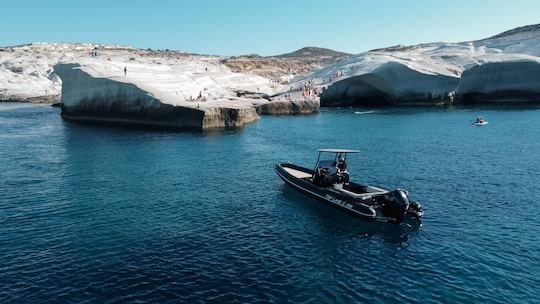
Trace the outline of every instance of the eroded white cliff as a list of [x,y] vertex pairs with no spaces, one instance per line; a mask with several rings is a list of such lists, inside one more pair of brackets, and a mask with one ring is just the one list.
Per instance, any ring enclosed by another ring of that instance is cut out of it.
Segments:
[[[66,119],[142,125],[182,129],[194,129],[205,130],[217,128],[239,127],[259,118],[258,112],[262,114],[285,114],[310,113],[318,110],[319,105],[318,100],[306,100],[308,107],[298,107],[298,101],[276,99],[270,101],[268,96],[281,90],[282,86],[263,77],[232,72],[213,59],[196,57],[180,58],[171,62],[126,61],[113,58],[94,58],[80,57],[61,62],[54,67],[55,71],[63,81],[62,92],[62,114]],[[271,106],[278,103],[280,107]]]
[[459,102],[477,101],[480,96],[484,102],[497,101],[539,101],[537,90],[540,85],[540,79],[536,71],[540,58],[540,24],[513,30],[491,38],[478,41],[459,43],[435,43],[412,46],[397,46],[363,53],[320,69],[296,79],[295,87],[299,89],[306,81],[313,80],[317,89],[325,91],[321,96],[321,105],[408,104],[447,104]]

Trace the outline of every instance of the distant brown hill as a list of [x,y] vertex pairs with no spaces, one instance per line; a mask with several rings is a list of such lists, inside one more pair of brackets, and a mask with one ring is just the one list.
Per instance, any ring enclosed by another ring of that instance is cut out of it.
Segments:
[[313,47],[305,47],[300,49],[293,52],[279,55],[271,57],[282,58],[293,58],[311,60],[338,59],[342,59],[351,55],[347,53],[337,51],[325,48]]
[[237,72],[257,74],[266,77],[274,78],[277,80],[284,76],[292,76],[306,73],[326,65],[331,64],[348,57],[352,55],[346,53],[335,51],[330,49],[314,47],[305,47],[293,52],[279,55],[264,57],[255,54],[242,56],[235,56],[224,59],[222,62],[234,71]]

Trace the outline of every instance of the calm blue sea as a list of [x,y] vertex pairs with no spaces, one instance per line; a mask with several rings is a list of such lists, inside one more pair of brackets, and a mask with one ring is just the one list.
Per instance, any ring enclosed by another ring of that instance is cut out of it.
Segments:
[[[58,109],[47,106],[0,103],[0,303],[24,303],[213,302],[400,303],[404,302],[483,303],[538,303],[540,288],[540,107],[489,107],[350,109],[324,109],[318,115],[290,117],[265,116],[241,130],[212,134],[179,133],[81,125],[61,120]],[[392,188],[403,187],[424,205],[425,215],[420,228],[366,223],[303,196],[288,188],[275,174],[271,165],[276,161],[290,161],[308,166],[314,165],[317,147],[339,147],[361,149],[361,153],[348,158],[352,179]],[[478,128],[469,123],[478,115],[484,115],[490,124]]]

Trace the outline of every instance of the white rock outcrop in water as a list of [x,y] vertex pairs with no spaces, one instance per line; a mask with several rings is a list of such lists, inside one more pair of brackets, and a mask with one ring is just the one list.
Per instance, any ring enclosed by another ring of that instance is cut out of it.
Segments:
[[[313,106],[306,110],[298,107],[296,102],[264,99],[283,89],[281,85],[272,82],[268,79],[260,76],[232,72],[214,57],[189,56],[163,61],[153,61],[147,58],[129,60],[114,58],[77,58],[60,62],[53,68],[63,81],[62,92],[62,114],[64,118],[75,120],[129,124],[164,127],[178,129],[192,129],[205,130],[217,128],[239,127],[259,118],[258,111],[262,114],[283,114],[310,113],[318,110],[318,100],[306,101]],[[279,102],[281,106],[273,111],[274,107],[265,105]],[[284,112],[283,107],[289,109]]]

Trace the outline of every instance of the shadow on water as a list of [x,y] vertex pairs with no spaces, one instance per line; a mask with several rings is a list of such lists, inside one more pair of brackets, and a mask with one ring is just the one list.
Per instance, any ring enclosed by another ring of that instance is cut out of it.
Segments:
[[214,137],[225,136],[233,134],[240,134],[244,132],[246,127],[249,127],[252,123],[246,125],[246,126],[238,128],[234,128],[214,129],[206,130],[183,128],[179,129],[168,127],[129,124],[105,122],[87,121],[78,121],[63,119],[64,125],[68,128],[75,128],[106,132],[116,132],[137,133],[160,134],[188,134],[196,136],[203,136]]
[[[421,222],[417,221],[413,223],[406,223],[399,225],[387,223],[367,221],[349,215],[339,210],[302,194],[284,184],[279,187],[280,195],[287,201],[294,202],[296,206],[303,209],[317,217],[323,218],[327,221],[323,223],[332,225],[332,231],[342,236],[356,237],[361,236],[365,238],[380,237],[386,242],[394,244],[400,244],[407,243],[409,236],[419,231],[422,226]],[[321,227],[321,229],[326,229],[326,227]]]

